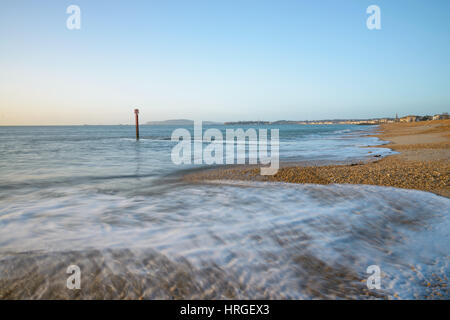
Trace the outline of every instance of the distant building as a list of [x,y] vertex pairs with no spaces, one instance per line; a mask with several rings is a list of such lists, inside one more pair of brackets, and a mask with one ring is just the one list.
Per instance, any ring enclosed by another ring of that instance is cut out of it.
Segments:
[[400,118],[400,122],[405,122],[409,123],[410,122],[414,122],[419,121],[419,117],[414,115],[410,115]]
[[450,119],[449,115],[447,114],[449,113],[442,113],[444,114],[440,114],[434,115],[432,119],[435,120],[443,120]]

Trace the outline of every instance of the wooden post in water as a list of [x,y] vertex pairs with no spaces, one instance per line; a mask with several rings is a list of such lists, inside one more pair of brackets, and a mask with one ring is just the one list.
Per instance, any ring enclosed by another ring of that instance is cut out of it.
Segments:
[[136,140],[139,140],[139,115],[138,117],[139,113],[139,109],[136,109],[134,110],[135,114],[136,130]]

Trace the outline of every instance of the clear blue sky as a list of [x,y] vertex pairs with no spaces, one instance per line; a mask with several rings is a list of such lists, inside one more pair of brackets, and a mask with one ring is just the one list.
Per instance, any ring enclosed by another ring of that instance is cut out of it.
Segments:
[[[361,118],[416,114],[432,114],[450,111],[450,1],[379,0],[287,1],[240,0],[178,1],[118,1],[81,0],[37,1],[2,0],[0,7],[0,124],[107,124],[132,123],[134,105],[140,107],[143,121],[183,118],[213,121],[346,118]],[[381,30],[370,31],[366,27],[366,7],[376,3],[381,9]],[[81,9],[81,30],[67,30],[66,25],[66,7],[76,3]]]

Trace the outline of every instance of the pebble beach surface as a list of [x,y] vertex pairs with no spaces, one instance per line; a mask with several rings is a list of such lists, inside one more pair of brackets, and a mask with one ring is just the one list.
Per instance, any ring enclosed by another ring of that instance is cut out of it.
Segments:
[[185,179],[190,181],[213,180],[246,180],[273,181],[293,183],[330,184],[361,184],[386,186],[427,191],[446,197],[450,197],[449,183],[450,179],[450,120],[441,120],[411,123],[400,123],[381,125],[376,136],[383,140],[391,142],[386,146],[401,153],[380,159],[376,155],[372,155],[372,159],[342,165],[310,166],[302,164],[283,166],[275,176],[261,176],[259,167],[232,167],[202,171],[186,175]]

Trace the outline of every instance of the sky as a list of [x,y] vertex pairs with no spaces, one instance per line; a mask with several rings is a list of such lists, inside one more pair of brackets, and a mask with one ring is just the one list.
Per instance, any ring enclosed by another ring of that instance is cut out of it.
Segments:
[[[260,120],[300,120],[391,117],[413,114],[423,115],[450,112],[450,1],[380,0],[294,0],[238,0],[130,1],[72,0],[38,1],[2,0],[0,4],[0,125],[132,124],[134,115],[132,110],[139,107],[141,122],[171,119],[187,119],[217,121]],[[366,25],[368,5],[378,5],[381,11],[381,30],[369,30]],[[81,10],[81,29],[69,30],[66,25],[68,5],[78,5]]]

